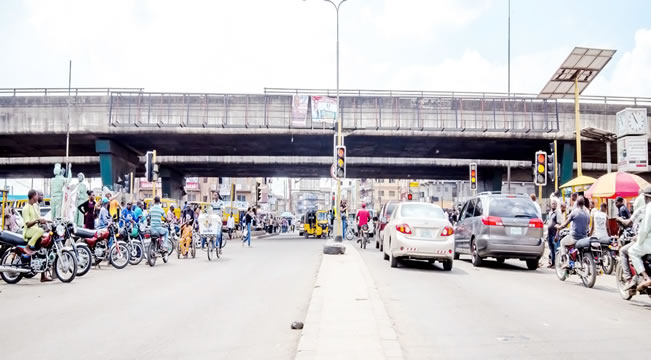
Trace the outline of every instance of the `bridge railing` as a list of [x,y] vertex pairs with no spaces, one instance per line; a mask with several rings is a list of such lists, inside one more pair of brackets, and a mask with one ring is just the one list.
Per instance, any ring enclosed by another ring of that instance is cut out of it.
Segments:
[[[407,96],[353,96],[349,94],[341,98],[340,108],[344,129],[397,129],[447,131],[474,131],[525,132],[536,131],[547,132],[559,130],[557,102],[531,98],[511,98],[467,97],[460,98]],[[170,93],[157,93],[134,91],[117,91],[110,94],[109,109],[110,125],[115,126],[169,127],[307,128],[331,129],[335,126],[331,123],[313,121],[311,114],[311,100],[308,104],[306,117],[295,122],[292,104],[294,95],[278,95]]]
[[70,88],[72,89],[64,88],[0,88],[0,96],[79,96],[109,96],[111,92],[130,91],[142,91],[142,88]]

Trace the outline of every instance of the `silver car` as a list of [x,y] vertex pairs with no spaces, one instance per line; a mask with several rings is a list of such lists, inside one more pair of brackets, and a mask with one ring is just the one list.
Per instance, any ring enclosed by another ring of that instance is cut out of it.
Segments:
[[465,203],[460,213],[460,218],[455,230],[455,257],[459,258],[459,254],[471,255],[473,266],[481,266],[485,258],[490,257],[495,258],[498,262],[502,262],[506,259],[513,258],[525,261],[528,269],[535,270],[544,251],[543,232],[543,223],[533,202],[527,195],[519,194],[481,193]]

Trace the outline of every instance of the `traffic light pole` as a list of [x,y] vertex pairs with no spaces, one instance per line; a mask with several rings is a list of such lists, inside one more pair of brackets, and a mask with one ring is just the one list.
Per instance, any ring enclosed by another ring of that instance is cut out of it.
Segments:
[[558,191],[558,165],[557,158],[558,160],[557,144],[557,140],[554,140],[553,145],[554,143],[554,181],[555,191]]
[[[154,172],[153,176],[152,189],[152,198],[153,200],[156,196],[157,179],[157,175],[155,171]],[[152,159],[153,164],[152,168],[155,169],[156,159],[156,150],[153,150],[153,154]]]

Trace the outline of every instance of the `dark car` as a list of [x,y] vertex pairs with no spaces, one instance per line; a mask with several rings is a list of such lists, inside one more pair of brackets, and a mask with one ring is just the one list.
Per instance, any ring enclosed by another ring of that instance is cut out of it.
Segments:
[[466,201],[460,213],[460,217],[455,230],[455,257],[459,258],[459,254],[471,255],[473,266],[481,266],[485,258],[490,257],[502,263],[506,259],[513,258],[525,261],[528,269],[535,270],[543,254],[544,248],[542,237],[543,233],[543,222],[534,203],[527,195],[521,194],[482,193]]

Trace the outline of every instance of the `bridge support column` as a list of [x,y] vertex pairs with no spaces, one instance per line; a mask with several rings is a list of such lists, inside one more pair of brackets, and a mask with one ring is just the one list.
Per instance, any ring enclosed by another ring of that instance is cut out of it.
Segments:
[[101,177],[103,185],[113,190],[118,176],[135,171],[139,163],[138,155],[132,151],[125,148],[118,143],[112,140],[102,139],[98,139],[96,142],[96,151],[99,156]]
[[575,158],[575,145],[571,144],[563,144],[560,157],[561,161],[561,171],[559,181],[559,186],[569,181],[574,178],[574,173],[573,166]]
[[168,167],[163,167],[161,166],[159,170],[159,178],[161,178],[161,182],[162,190],[161,198],[169,198],[179,200],[181,200],[182,196],[182,190],[185,185],[185,181],[184,176],[173,169]]

